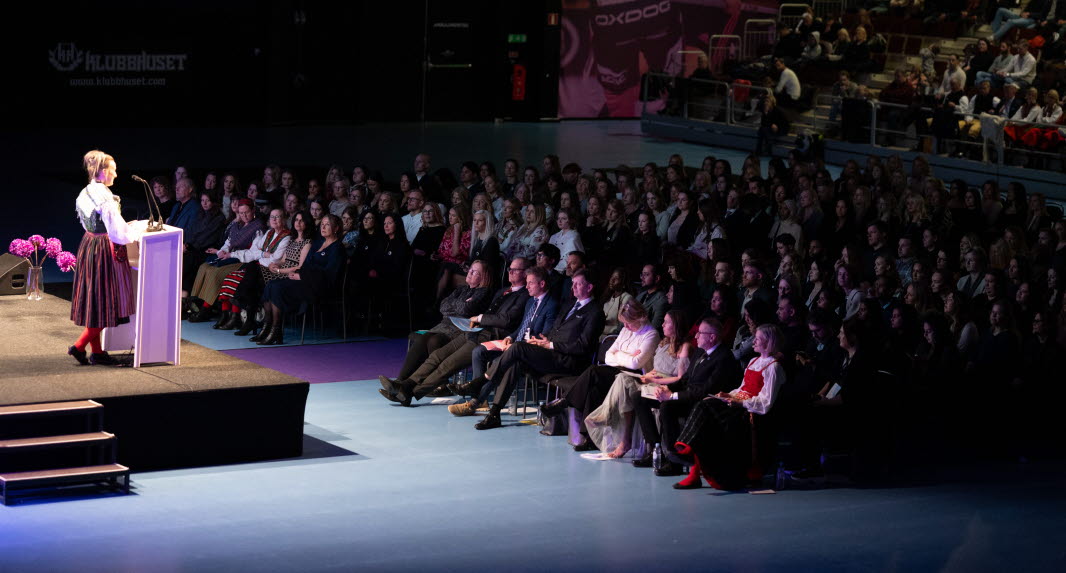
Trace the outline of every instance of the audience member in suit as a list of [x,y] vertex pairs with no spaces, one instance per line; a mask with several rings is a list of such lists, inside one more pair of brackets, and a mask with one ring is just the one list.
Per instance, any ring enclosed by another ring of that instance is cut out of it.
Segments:
[[[680,419],[687,416],[694,406],[705,398],[735,387],[741,375],[740,365],[727,345],[722,343],[722,323],[714,318],[707,318],[700,323],[696,336],[697,350],[693,349],[688,371],[681,379],[674,383],[656,388],[656,400],[641,398],[635,402],[636,415],[646,442],[650,444],[662,443],[664,452],[670,457],[674,452],[674,444],[681,431]],[[657,475],[681,475],[681,465],[673,460],[665,463],[656,471]],[[636,467],[650,467],[652,462],[650,449],[646,456],[633,462]],[[659,408],[661,428],[656,425],[652,408]]]
[[601,404],[618,374],[623,371],[640,374],[650,367],[659,338],[659,332],[649,324],[647,312],[639,302],[631,301],[622,308],[617,319],[625,326],[605,355],[604,364],[590,366],[581,374],[563,396],[543,406],[540,412],[546,416],[553,416],[572,406],[580,412],[578,419],[582,421],[582,442],[574,447],[575,451],[588,451],[597,449],[595,443],[589,439],[583,423],[584,418]]
[[472,353],[483,342],[496,339],[502,334],[518,326],[523,316],[523,311],[530,297],[525,285],[528,260],[523,258],[515,258],[508,268],[508,284],[498,291],[484,313],[470,317],[471,325],[484,328],[478,332],[459,332],[448,343],[432,352],[421,365],[405,380],[393,381],[383,376],[378,377],[383,387],[380,391],[385,398],[409,407],[412,398],[418,401],[446,382],[451,375],[471,365]]
[[657,265],[648,264],[643,267],[640,274],[641,290],[635,298],[646,310],[649,316],[649,323],[661,332],[664,318],[670,307],[666,297],[666,290],[663,286],[663,270]]
[[449,412],[457,416],[466,416],[473,415],[480,404],[485,403],[495,386],[488,383],[486,373],[489,362],[498,358],[516,342],[524,342],[532,338],[540,337],[549,331],[556,319],[557,309],[557,301],[547,292],[547,269],[538,266],[530,268],[525,272],[525,283],[528,296],[521,318],[513,332],[501,340],[486,339],[472,348],[471,359],[473,366],[472,381],[462,385],[449,385],[455,394],[472,396],[471,401],[449,405]]
[[600,303],[593,298],[594,285],[585,271],[579,271],[572,279],[575,304],[564,312],[560,311],[553,327],[547,335],[511,344],[500,358],[497,368],[490,381],[497,389],[493,404],[487,416],[474,427],[480,430],[501,427],[500,412],[510,397],[519,376],[527,370],[543,373],[576,373],[585,367],[596,348],[605,320]]

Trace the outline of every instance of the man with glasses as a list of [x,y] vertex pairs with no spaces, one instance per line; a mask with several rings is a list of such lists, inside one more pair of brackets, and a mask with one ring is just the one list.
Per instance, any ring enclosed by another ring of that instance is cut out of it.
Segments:
[[[678,382],[656,388],[656,399],[640,398],[634,402],[636,415],[647,445],[660,444],[671,461],[665,461],[655,474],[661,476],[675,476],[681,474],[682,468],[676,457],[675,444],[681,430],[681,418],[687,416],[694,406],[706,397],[736,388],[742,379],[742,371],[740,365],[727,345],[721,340],[722,324],[715,318],[706,318],[700,324],[696,334],[697,348],[690,351],[689,368]],[[643,457],[632,462],[635,467],[652,467],[652,461],[650,447],[649,452]],[[657,426],[653,411],[654,407],[659,409],[661,426]]]
[[[470,401],[449,406],[448,411],[456,416],[469,416],[475,414],[479,405],[487,402],[495,386],[488,383],[488,364],[502,355],[512,344],[538,338],[548,331],[555,320],[557,312],[557,301],[548,295],[546,279],[547,271],[540,267],[531,267],[524,272],[525,286],[529,295],[521,319],[514,330],[503,340],[489,340],[475,346],[472,351],[473,376],[469,383],[461,385],[448,385],[455,394],[473,396]],[[509,276],[510,280],[515,280],[515,276]],[[481,317],[473,318],[483,321]]]
[[483,329],[478,332],[461,332],[445,345],[432,352],[423,364],[406,380],[394,381],[384,376],[378,376],[383,388],[380,392],[387,399],[409,406],[412,398],[420,399],[447,382],[451,375],[471,365],[473,352],[482,342],[499,339],[519,326],[530,295],[526,288],[526,271],[530,265],[527,259],[518,257],[512,261],[508,269],[508,284],[496,293],[486,312],[470,318],[471,326],[479,326]]
[[413,242],[415,237],[422,226],[422,211],[425,205],[425,199],[421,189],[412,189],[407,193],[406,203],[407,213],[402,217],[405,233],[409,243]]
[[640,275],[641,289],[636,298],[648,312],[649,323],[662,333],[662,327],[668,307],[665,291],[662,287],[662,270],[655,265],[645,265],[642,269]]

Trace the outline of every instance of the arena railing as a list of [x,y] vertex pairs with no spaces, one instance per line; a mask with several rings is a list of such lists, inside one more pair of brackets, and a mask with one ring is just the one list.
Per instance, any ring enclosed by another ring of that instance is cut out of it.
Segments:
[[744,28],[741,58],[745,61],[755,60],[760,54],[760,50],[767,48],[771,48],[776,42],[776,21],[771,19],[750,19],[745,21]]
[[713,74],[718,74],[722,73],[724,63],[730,59],[739,60],[742,49],[742,38],[738,35],[712,35],[709,42],[708,53],[709,66]]
[[813,9],[809,4],[801,3],[784,3],[780,5],[778,13],[778,21],[786,25],[791,28],[795,28],[797,24],[801,21],[804,14]]
[[[699,121],[757,129],[761,115],[755,104],[770,89],[759,86],[721,81],[679,78],[663,74],[648,73],[644,85],[644,114],[649,113],[649,85],[659,86],[665,95],[665,101],[657,114]],[[843,139],[849,135],[862,137],[851,141],[888,149],[895,148],[898,141],[918,142],[926,138],[931,140],[936,151],[939,146],[929,124],[915,131],[894,129],[889,124],[890,115],[895,111],[907,118],[907,126],[926,121],[933,116],[934,109],[872,100],[864,100],[869,110],[868,123],[844,125],[854,119],[844,120],[843,98],[826,94],[817,96],[815,109],[809,123],[805,123],[804,115],[792,123],[795,128],[810,126],[813,130],[830,138]],[[981,147],[983,163],[1005,165],[1018,158],[1024,158],[1027,164],[1034,160],[1062,160],[1066,169],[1066,158],[1060,153],[1042,150],[1019,144],[1007,144],[1000,129],[998,137],[987,137],[983,130],[976,140],[957,138],[944,141],[955,149]],[[1066,129],[1066,126],[1036,122],[1008,121],[1003,124],[1048,129]],[[959,120],[980,119],[981,114],[975,115],[956,111]],[[827,107],[831,111],[835,104],[840,104],[840,111],[837,115],[821,111]]]
[[845,0],[814,0],[812,8],[816,18],[824,19],[829,16],[836,16],[843,13],[845,8]]

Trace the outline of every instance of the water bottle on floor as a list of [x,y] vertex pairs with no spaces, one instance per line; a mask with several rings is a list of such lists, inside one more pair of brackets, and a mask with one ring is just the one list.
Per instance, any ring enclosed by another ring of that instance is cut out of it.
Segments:
[[662,467],[663,458],[663,454],[662,447],[660,443],[656,443],[653,450],[652,459],[652,465],[653,469],[658,470]]

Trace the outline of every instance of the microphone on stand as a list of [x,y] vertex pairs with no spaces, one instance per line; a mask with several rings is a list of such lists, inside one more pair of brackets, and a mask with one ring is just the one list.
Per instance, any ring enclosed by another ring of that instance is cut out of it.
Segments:
[[[131,176],[134,181],[141,182],[144,186],[148,200],[149,212],[149,216],[148,223],[146,227],[146,232],[158,232],[163,230],[163,217],[157,201],[150,189],[147,182],[142,178],[135,174]],[[158,215],[158,220],[152,210],[153,204],[155,207],[155,211]]]

